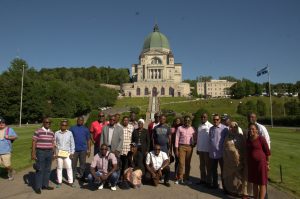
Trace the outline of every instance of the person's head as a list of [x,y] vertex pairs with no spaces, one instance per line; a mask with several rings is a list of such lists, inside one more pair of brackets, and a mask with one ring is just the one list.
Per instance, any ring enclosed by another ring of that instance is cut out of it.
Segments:
[[102,144],[100,148],[101,157],[102,156],[106,156],[108,150],[108,146],[106,144]]
[[160,124],[165,124],[167,119],[166,117],[167,116],[163,114],[161,115],[160,116]]
[[214,114],[213,117],[213,124],[214,126],[218,126],[220,123],[220,118],[219,114]]
[[118,113],[115,114],[116,123],[119,123],[120,118],[120,114]]
[[6,122],[4,118],[0,116],[0,130],[4,129],[6,126]]
[[51,124],[51,122],[50,118],[46,117],[47,118],[43,118],[43,126],[45,129],[49,129]]
[[202,124],[206,123],[208,121],[208,117],[207,113],[202,113],[200,116],[200,120]]
[[231,123],[230,116],[226,114],[224,114],[223,116],[222,114],[221,122],[222,124],[228,127],[230,124]]
[[112,114],[109,118],[109,124],[110,126],[114,126],[116,122],[116,117],[113,115]]
[[250,123],[248,126],[248,134],[250,138],[256,138],[258,135],[258,129],[259,129],[257,124],[253,123]]
[[233,133],[238,133],[238,126],[237,122],[230,122],[229,127],[229,131]]
[[248,118],[247,118],[249,123],[256,123],[257,122],[257,118],[255,113],[250,113],[249,115],[248,113]]
[[78,126],[82,126],[84,123],[84,118],[81,116],[77,118],[77,124]]
[[68,120],[62,120],[60,123],[60,130],[62,131],[66,131],[68,128]]
[[161,149],[160,145],[157,144],[155,145],[153,151],[154,149],[154,153],[157,157],[159,154]]
[[138,122],[138,127],[139,129],[143,129],[143,126],[145,122],[144,119],[139,119]]
[[174,119],[173,122],[172,127],[177,127],[182,125],[182,118],[180,117],[178,117]]
[[105,114],[103,112],[99,112],[98,115],[98,121],[102,123],[105,121]]
[[122,123],[125,128],[129,123],[129,117],[128,116],[124,116],[122,120]]
[[136,116],[135,112],[130,112],[130,118],[129,116],[130,120],[131,121],[133,121],[131,122],[136,121]]
[[133,143],[130,144],[130,150],[132,153],[136,153],[137,151],[137,144],[133,142]]
[[185,116],[184,119],[184,125],[188,127],[191,126],[192,122],[191,117],[189,116]]
[[158,123],[160,118],[160,114],[158,112],[154,114],[154,122],[157,123]]

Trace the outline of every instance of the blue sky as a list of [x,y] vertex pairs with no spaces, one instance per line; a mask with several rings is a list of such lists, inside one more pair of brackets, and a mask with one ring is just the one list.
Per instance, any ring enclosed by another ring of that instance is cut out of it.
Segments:
[[138,63],[138,57],[141,51],[145,37],[151,32],[156,20],[161,30],[168,38],[175,57],[175,62],[183,64],[183,79],[194,79],[198,76],[210,75],[216,78],[220,76],[230,75],[239,78],[246,78],[256,82],[266,82],[268,76],[256,77],[256,72],[268,64],[271,66],[271,83],[299,81],[300,65],[300,0],[294,0],[171,0],[118,0],[34,0],[0,0],[0,73],[10,66],[10,61],[18,55],[27,61],[29,65],[37,69],[58,67],[97,66],[125,67],[130,68],[131,64]]

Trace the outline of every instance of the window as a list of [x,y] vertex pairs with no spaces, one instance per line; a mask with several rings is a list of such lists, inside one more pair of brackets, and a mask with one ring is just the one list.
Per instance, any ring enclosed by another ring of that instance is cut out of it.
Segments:
[[162,64],[162,62],[160,58],[156,57],[155,57],[151,60],[151,64],[155,65],[156,64]]
[[136,95],[139,96],[140,96],[140,88],[137,88],[136,91]]
[[144,95],[148,95],[149,93],[149,89],[146,87],[144,91]]
[[161,95],[165,95],[165,88],[163,86],[161,89]]

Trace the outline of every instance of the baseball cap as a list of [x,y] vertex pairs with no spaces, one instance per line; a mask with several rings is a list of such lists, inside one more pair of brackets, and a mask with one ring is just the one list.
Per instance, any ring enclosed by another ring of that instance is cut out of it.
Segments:
[[4,118],[0,116],[0,123],[5,123],[6,122]]

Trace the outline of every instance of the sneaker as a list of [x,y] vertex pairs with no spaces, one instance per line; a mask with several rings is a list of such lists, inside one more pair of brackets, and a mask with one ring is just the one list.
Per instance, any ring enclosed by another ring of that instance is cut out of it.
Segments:
[[173,183],[175,184],[179,184],[179,180],[177,180]]
[[98,187],[98,190],[102,190],[104,186],[103,183]]
[[178,182],[179,180],[179,184],[185,185],[185,181],[184,183],[183,179],[179,179]]
[[116,189],[117,191],[116,186],[111,186],[111,190],[114,191],[116,191]]
[[16,173],[15,170],[12,170],[8,172],[8,180],[10,181],[14,180],[14,174]]

